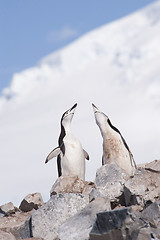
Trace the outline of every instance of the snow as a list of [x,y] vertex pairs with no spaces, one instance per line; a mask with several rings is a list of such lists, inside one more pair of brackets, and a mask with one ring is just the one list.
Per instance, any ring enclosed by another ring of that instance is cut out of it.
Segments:
[[41,192],[45,201],[49,199],[49,192],[57,176],[56,158],[45,165],[45,159],[49,152],[56,146],[60,130],[60,118],[63,113],[77,102],[78,104],[72,124],[73,133],[80,139],[84,149],[90,154],[90,161],[86,161],[86,180],[94,180],[96,170],[101,166],[102,140],[98,126],[96,125],[91,104],[92,102],[100,109],[109,116],[112,122],[121,132],[133,153],[136,162],[141,163],[160,158],[160,149],[159,144],[160,130],[159,126],[160,118],[160,70],[159,66],[160,50],[159,46],[160,38],[160,1],[157,1],[147,7],[115,22],[103,26],[88,33],[69,45],[45,57],[35,66],[22,72],[14,74],[11,84],[4,91],[0,101],[0,154],[1,158],[0,165],[1,172],[0,177],[1,186],[0,205],[7,202],[11,201],[18,205],[24,196],[33,192]]

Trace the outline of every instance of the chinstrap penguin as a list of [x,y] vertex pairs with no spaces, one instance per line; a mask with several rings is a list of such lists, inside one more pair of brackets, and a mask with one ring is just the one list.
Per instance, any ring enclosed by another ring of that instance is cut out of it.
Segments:
[[110,119],[93,104],[92,104],[95,117],[96,121],[97,124],[100,129],[102,137],[103,137],[103,148],[102,165],[114,162],[116,164],[122,169],[129,175],[132,176],[134,173],[136,166],[133,156],[126,142],[118,129],[112,125]]
[[60,145],[50,152],[46,159],[45,163],[46,163],[51,159],[55,157],[57,157],[58,176],[60,177],[61,175],[66,176],[75,175],[84,180],[85,180],[85,157],[88,161],[89,160],[89,156],[87,152],[82,148],[81,144],[78,139],[75,138],[71,131],[71,122],[77,105],[76,103],[73,107],[68,110],[62,115],[61,122],[61,132],[58,141],[58,145]]

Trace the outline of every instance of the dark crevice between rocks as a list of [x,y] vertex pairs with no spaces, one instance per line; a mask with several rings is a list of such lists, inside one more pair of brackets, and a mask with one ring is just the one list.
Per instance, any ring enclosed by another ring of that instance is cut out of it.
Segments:
[[121,206],[128,207],[134,205],[138,205],[138,203],[136,195],[131,193],[131,192],[128,188],[124,186],[123,191],[123,192],[115,201],[111,202],[111,209],[115,209],[117,207]]
[[153,203],[151,200],[149,200],[145,202],[143,210],[147,208],[147,207]]
[[160,171],[149,168],[145,167],[145,170],[159,174],[160,174]]
[[30,237],[33,237],[32,226],[32,217],[30,217],[29,222],[29,227]]
[[156,239],[156,238],[152,232],[151,235],[151,239]]
[[118,201],[112,201],[110,202],[111,208],[112,210],[119,206],[119,205]]
[[0,209],[0,214],[1,214],[5,216],[5,212]]

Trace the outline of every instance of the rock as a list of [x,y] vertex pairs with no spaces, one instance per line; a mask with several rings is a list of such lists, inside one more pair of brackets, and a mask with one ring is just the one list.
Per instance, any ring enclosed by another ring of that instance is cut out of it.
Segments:
[[12,234],[8,232],[2,231],[0,229],[0,240],[16,240],[16,239],[13,234]]
[[151,223],[155,220],[160,219],[160,209],[158,204],[156,203],[158,202],[155,202],[151,204],[146,208],[142,211],[142,218],[146,220]]
[[[90,240],[106,239],[113,240],[130,240],[128,239],[137,240],[146,240],[151,239],[149,230],[146,223],[138,218],[137,218],[135,214],[133,213],[131,208],[122,208],[122,209],[99,213],[97,214],[97,218],[95,223],[90,233]],[[145,238],[141,238],[141,236],[139,235],[141,235],[145,236]]]
[[155,160],[149,163],[145,164],[145,169],[152,171],[154,171],[160,173],[160,160]]
[[26,213],[20,212],[16,212],[16,213],[10,216],[5,217],[1,218],[0,219],[0,230],[3,231],[10,233],[12,233],[16,239],[27,238],[31,236],[30,231],[30,220],[29,216],[31,215],[31,212]]
[[126,207],[134,205],[138,205],[138,203],[136,195],[131,193],[131,192],[128,188],[124,186],[123,188],[123,192],[121,196],[118,197],[119,200],[117,204],[121,204],[119,205],[124,206]]
[[89,196],[89,200],[90,202],[98,198],[102,197],[103,199],[103,196],[97,189],[93,188],[90,193]]
[[90,182],[85,181],[81,179],[76,176],[62,176],[58,178],[52,187],[50,192],[50,196],[60,193],[80,193],[87,194],[89,190],[91,191],[92,186]]
[[32,194],[28,194],[22,201],[19,207],[20,210],[24,212],[28,212],[34,209],[36,210],[41,207],[44,203],[42,197],[40,193],[34,193]]
[[148,222],[150,226],[152,235],[156,237],[158,238],[156,239],[160,239],[160,208],[158,203],[156,202],[155,202],[151,204],[146,208],[142,211],[141,218]]
[[89,234],[92,228],[96,218],[96,213],[103,211],[106,211],[111,209],[109,200],[107,200],[103,198],[97,198],[96,200],[90,203],[83,209],[78,213],[66,221],[61,225],[59,229],[58,234],[59,239],[64,240],[68,239],[73,240],[77,240],[75,239],[82,240],[86,239],[85,240],[89,239]]
[[84,188],[82,194],[87,195],[88,195],[93,191],[91,190],[95,189],[95,185],[94,182],[87,182],[87,184]]
[[152,236],[150,232],[150,228],[148,227],[144,227],[146,228],[141,228],[138,233],[138,237],[133,239],[137,240],[151,240],[151,236]]
[[141,218],[141,213],[143,209],[140,205],[132,205],[131,208],[132,208],[132,212],[139,218]]
[[58,236],[57,231],[58,233],[58,228],[68,219],[84,208],[89,202],[89,197],[86,195],[79,194],[75,193],[68,193],[64,194],[61,194],[53,195],[47,203],[46,203],[39,209],[33,213],[31,218],[32,236],[35,237],[41,237],[45,239],[46,240],[52,240],[57,239]]
[[1,206],[0,207],[0,211],[1,215],[8,216],[15,213],[16,212],[20,210],[18,208],[14,206],[12,202],[10,202]]
[[149,202],[153,202],[158,199],[159,199],[160,195],[160,174],[157,172],[150,171],[142,168],[138,168],[133,178],[131,178],[125,183],[125,187],[131,192],[131,195],[135,195],[137,203],[144,207],[147,203],[149,200]]
[[96,174],[95,182],[95,186],[96,190],[93,190],[90,195],[90,198],[93,199],[100,196],[102,197],[106,197],[113,201],[122,194],[123,188],[124,183],[129,179],[129,176],[121,169],[116,165],[113,163],[104,165],[100,168],[99,168]]

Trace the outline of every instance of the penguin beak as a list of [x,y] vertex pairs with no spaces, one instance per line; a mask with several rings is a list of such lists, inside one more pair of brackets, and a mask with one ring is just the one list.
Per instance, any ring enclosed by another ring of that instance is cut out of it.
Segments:
[[92,105],[93,109],[95,115],[96,112],[100,112],[100,111],[92,102]]
[[76,105],[75,103],[71,109],[69,109],[69,114],[74,114],[75,110],[77,106],[77,102]]
[[70,122],[72,120],[77,104],[77,103],[72,106],[74,107],[72,107],[64,113],[63,114],[61,119],[61,123],[66,119],[70,119]]

